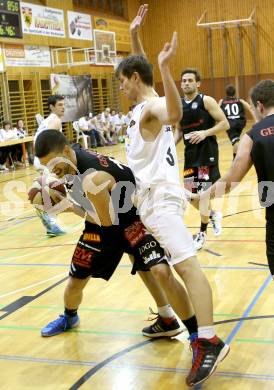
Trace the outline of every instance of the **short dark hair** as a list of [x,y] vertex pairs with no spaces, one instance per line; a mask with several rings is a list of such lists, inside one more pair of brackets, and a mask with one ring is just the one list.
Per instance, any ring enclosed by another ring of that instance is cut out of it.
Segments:
[[232,85],[227,85],[226,88],[226,95],[229,97],[233,97],[235,95],[236,91],[235,87]]
[[12,123],[9,121],[3,121],[3,126],[4,128],[7,124],[8,125],[12,126]]
[[195,80],[196,82],[200,82],[201,80],[201,75],[199,71],[197,69],[193,68],[187,68],[183,70],[181,74],[181,80],[183,76],[183,75],[187,73],[190,73],[195,75]]
[[262,103],[266,109],[267,108],[274,107],[274,81],[269,79],[267,80],[263,80],[258,83],[251,89],[250,93],[250,97],[254,106],[256,106],[258,101]]
[[138,55],[132,55],[127,57],[121,61],[116,69],[115,73],[117,78],[121,74],[127,77],[127,78],[131,78],[134,72],[138,73],[143,83],[148,86],[152,86],[153,84],[153,68],[152,66],[144,56]]
[[65,99],[66,98],[62,95],[54,94],[56,95],[50,95],[48,98],[48,105],[49,109],[51,104],[52,105],[55,106],[57,102]]
[[35,142],[35,155],[39,158],[47,156],[49,153],[54,152],[58,152],[56,153],[63,151],[65,145],[69,145],[69,143],[66,137],[58,130],[53,129],[49,129],[41,132],[38,136]]

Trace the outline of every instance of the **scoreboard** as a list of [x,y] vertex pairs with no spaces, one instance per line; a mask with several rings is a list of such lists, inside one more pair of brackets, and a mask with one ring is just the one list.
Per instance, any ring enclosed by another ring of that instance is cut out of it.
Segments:
[[20,4],[19,0],[0,0],[0,37],[17,38],[22,38],[21,16],[20,11]]

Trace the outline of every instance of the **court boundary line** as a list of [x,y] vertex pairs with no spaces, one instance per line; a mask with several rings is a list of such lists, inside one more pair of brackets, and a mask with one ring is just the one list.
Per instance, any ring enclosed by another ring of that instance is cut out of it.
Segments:
[[85,374],[81,377],[70,387],[69,386],[69,390],[76,390],[98,371],[112,361],[117,359],[122,356],[134,350],[141,348],[146,345],[156,341],[156,339],[149,339],[133,345],[124,349],[123,350],[116,353],[105,359],[92,368]]
[[[15,361],[27,362],[40,363],[46,363],[50,365],[55,365],[60,364],[76,366],[95,366],[98,362],[88,361],[82,361],[72,360],[58,359],[38,358],[29,356],[25,357],[16,355],[0,355],[0,360]],[[186,368],[168,367],[154,366],[138,364],[109,363],[105,367],[112,368],[121,369],[125,368],[129,368],[137,370],[151,371],[168,372],[172,372],[181,374],[185,374],[189,370]],[[217,376],[221,376],[235,378],[240,378],[253,379],[261,381],[267,380],[270,381],[274,381],[274,375],[262,374],[254,374],[235,372],[229,372],[219,371],[214,374]]]
[[230,344],[244,323],[245,318],[247,318],[249,314],[255,305],[266,288],[269,284],[272,279],[272,275],[268,275],[264,282],[261,286],[244,312],[240,320],[239,318],[237,323],[230,333],[226,340],[226,343]]

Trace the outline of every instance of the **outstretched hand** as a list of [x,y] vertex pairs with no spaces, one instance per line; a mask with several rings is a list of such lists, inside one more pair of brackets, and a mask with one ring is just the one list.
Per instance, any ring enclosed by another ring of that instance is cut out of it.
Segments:
[[177,36],[177,32],[173,32],[173,36],[172,37],[171,42],[169,42],[165,43],[163,50],[159,53],[158,57],[158,61],[159,67],[168,65],[171,59],[175,56],[177,48],[177,44],[178,40]]
[[146,15],[148,11],[148,4],[144,4],[142,5],[141,5],[138,11],[137,15],[131,23],[130,26],[130,31],[134,33],[135,32],[137,32],[139,28],[143,25]]

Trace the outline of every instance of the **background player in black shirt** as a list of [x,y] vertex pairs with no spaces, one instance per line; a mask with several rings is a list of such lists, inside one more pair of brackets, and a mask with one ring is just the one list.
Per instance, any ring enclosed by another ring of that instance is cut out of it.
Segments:
[[255,123],[256,121],[255,116],[248,103],[244,100],[236,97],[236,88],[232,85],[228,85],[226,88],[226,97],[220,100],[219,104],[229,122],[229,129],[227,130],[227,134],[230,140],[233,147],[233,160],[237,152],[238,146],[240,139],[241,134],[246,124],[246,110],[250,113]]
[[217,189],[223,189],[226,182],[225,191],[227,194],[242,180],[253,164],[257,172],[259,200],[262,206],[266,208],[266,253],[271,274],[274,276],[274,160],[273,156],[274,152],[274,80],[263,80],[256,85],[251,91],[250,95],[251,99],[251,105],[258,123],[255,124],[249,132],[242,137],[236,156],[230,169],[222,178],[204,193],[199,196],[201,200],[214,197],[216,192],[222,193]]
[[[185,146],[184,155],[185,159],[184,164],[184,179],[185,187],[194,193],[203,191],[220,178],[219,166],[218,145],[215,134],[219,132],[227,130],[229,126],[227,119],[214,98],[199,93],[201,77],[197,69],[188,68],[183,71],[181,75],[181,86],[184,96],[182,99],[183,109],[183,116],[180,122],[177,126],[176,144],[183,138]],[[201,213],[201,223],[200,230],[194,238],[194,243],[197,250],[201,249],[204,245],[206,240],[207,227],[210,219],[212,223],[215,236],[221,235],[221,223],[222,213],[213,211],[210,205],[210,215]],[[199,204],[193,200],[193,206],[199,210]]]
[[[65,313],[42,329],[42,336],[53,336],[78,325],[79,321],[77,310],[81,302],[83,289],[91,277],[109,280],[119,263],[124,252],[134,257],[133,271],[138,270],[144,282],[155,299],[158,307],[168,306],[167,295],[178,315],[191,334],[197,332],[197,322],[187,294],[184,288],[174,277],[166,261],[166,256],[159,244],[145,229],[136,213],[136,209],[130,201],[135,189],[135,179],[130,169],[115,159],[92,152],[81,150],[72,150],[63,134],[55,130],[41,132],[36,141],[36,154],[42,163],[60,178],[64,177],[70,181],[70,197],[81,206],[74,205],[66,198],[56,205],[63,210],[68,206],[70,210],[83,217],[87,211],[85,223],[85,228],[78,242],[73,255],[70,270],[70,276],[64,295]],[[143,334],[149,337],[171,336],[180,333],[182,329],[170,307],[170,315],[160,315],[155,325],[156,329],[150,327],[143,329]],[[152,275],[161,266],[165,267],[169,273],[174,286],[174,291],[163,292]],[[151,270],[153,272],[141,272]]]

